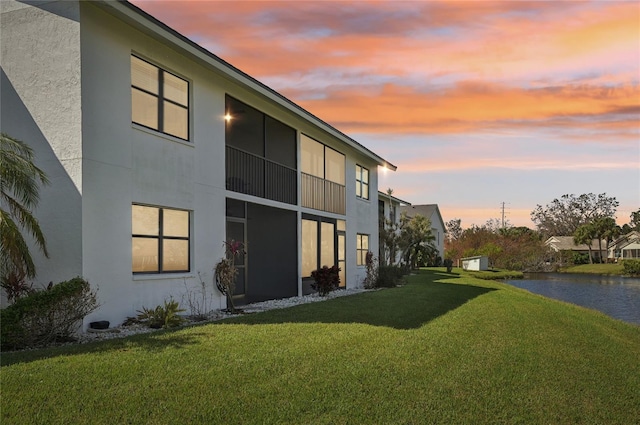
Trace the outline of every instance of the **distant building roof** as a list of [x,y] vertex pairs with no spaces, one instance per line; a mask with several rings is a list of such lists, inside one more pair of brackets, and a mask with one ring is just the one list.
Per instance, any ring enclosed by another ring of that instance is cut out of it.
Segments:
[[[552,236],[545,241],[545,245],[549,246],[556,251],[568,250],[577,251],[588,251],[589,249],[588,244],[581,244],[575,245],[573,236]],[[598,239],[593,239],[591,246],[591,250],[598,250]],[[601,240],[603,250],[606,246],[606,240]]]
[[389,201],[393,201],[399,204],[410,205],[412,204],[408,202],[393,196],[381,191],[378,191],[378,197],[388,199]]
[[424,204],[422,205],[411,205],[402,207],[400,211],[406,212],[408,216],[412,217],[418,214],[430,219],[435,213],[442,226],[442,228],[446,230],[445,224],[440,212],[437,204]]

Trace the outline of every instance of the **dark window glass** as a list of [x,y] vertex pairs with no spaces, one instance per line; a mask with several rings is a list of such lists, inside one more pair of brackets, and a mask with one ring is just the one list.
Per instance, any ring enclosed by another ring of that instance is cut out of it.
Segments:
[[296,131],[292,128],[266,115],[265,120],[265,132],[266,158],[275,162],[296,169]]
[[230,97],[226,97],[226,115],[230,118],[226,120],[226,144],[264,158],[264,114],[257,110],[249,106]]

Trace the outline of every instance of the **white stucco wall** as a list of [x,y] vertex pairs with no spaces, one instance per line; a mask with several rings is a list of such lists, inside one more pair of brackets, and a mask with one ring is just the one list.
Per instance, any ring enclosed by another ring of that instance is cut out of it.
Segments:
[[[219,292],[213,290],[212,271],[216,261],[223,255],[222,242],[225,237],[224,138],[224,89],[210,72],[182,55],[94,7],[82,4],[82,62],[84,114],[83,128],[84,146],[83,165],[86,185],[83,204],[84,276],[100,287],[99,294],[104,307],[86,320],[102,319],[116,322],[132,315],[143,306],[152,308],[171,296],[179,302],[187,287],[197,288],[201,275],[215,297],[213,309],[225,306]],[[159,275],[132,275],[131,270],[131,206],[134,202],[193,211],[191,223],[191,272]],[[130,59],[133,52],[190,81],[191,142],[184,142],[141,127],[131,123],[131,80]]]
[[33,283],[36,287],[69,279],[82,274],[82,217],[81,198],[83,190],[82,161],[82,114],[80,60],[81,62],[79,7],[75,2],[44,2],[37,7],[11,1],[0,1],[0,64],[2,68],[0,122],[0,130],[27,143],[36,152],[35,163],[46,172],[51,184],[41,189],[39,207],[33,211],[46,238],[49,255],[47,260],[33,245],[31,250],[39,273]]

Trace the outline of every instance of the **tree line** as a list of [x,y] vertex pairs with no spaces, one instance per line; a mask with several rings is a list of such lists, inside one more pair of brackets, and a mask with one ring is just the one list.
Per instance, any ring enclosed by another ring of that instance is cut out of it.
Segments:
[[[555,199],[545,206],[539,205],[531,212],[531,218],[537,229],[525,227],[500,226],[498,220],[493,219],[481,226],[472,225],[469,229],[462,229],[460,218],[446,222],[445,257],[453,260],[476,255],[484,255],[488,257],[491,266],[513,270],[534,271],[547,269],[553,260],[544,242],[551,236],[572,236],[575,244],[585,244],[591,251],[594,239],[600,252],[609,250],[609,244],[617,238],[634,230],[640,231],[640,209],[631,213],[629,223],[622,226],[616,225],[615,214],[620,202],[604,193],[598,195],[591,193],[579,195],[567,194]],[[593,262],[593,255],[589,255],[589,261]]]

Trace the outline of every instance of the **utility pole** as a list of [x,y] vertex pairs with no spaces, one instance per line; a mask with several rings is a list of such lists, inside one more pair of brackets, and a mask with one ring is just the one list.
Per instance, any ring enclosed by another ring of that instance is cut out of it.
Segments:
[[505,207],[506,203],[503,201],[501,204],[501,215],[502,219],[501,226],[503,230],[505,227]]

